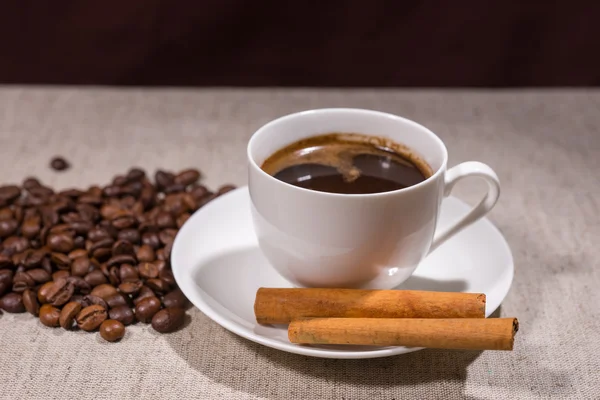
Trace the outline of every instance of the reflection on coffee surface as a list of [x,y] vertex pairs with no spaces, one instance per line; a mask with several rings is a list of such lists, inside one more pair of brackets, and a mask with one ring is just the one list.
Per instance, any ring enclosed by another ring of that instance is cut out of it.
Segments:
[[277,151],[266,160],[261,167],[265,172],[284,182],[303,188],[326,192],[346,194],[363,194],[385,192],[401,189],[420,183],[432,175],[431,167],[415,153],[407,147],[384,138],[351,133],[334,133],[307,138],[291,144]]

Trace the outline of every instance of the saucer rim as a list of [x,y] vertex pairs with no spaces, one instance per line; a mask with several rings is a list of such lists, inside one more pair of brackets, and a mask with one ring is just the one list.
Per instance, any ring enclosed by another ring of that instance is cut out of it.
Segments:
[[[186,285],[179,284],[184,280],[182,268],[174,268],[180,256],[179,246],[180,238],[192,233],[192,220],[199,217],[205,213],[209,213],[216,203],[224,197],[243,196],[243,192],[247,192],[249,197],[248,186],[242,186],[220,196],[192,214],[189,219],[180,229],[173,243],[171,255],[172,271],[180,289],[195,307],[213,321],[234,334],[256,343],[279,350],[295,354],[320,358],[347,359],[359,359],[378,358],[410,353],[424,349],[420,347],[410,347],[398,346],[366,351],[355,351],[351,350],[345,351],[324,349],[276,341],[256,333],[223,316],[206,302],[202,294],[192,295],[186,291]],[[503,234],[486,216],[476,222],[486,224],[500,239],[508,257],[509,264],[507,268],[508,272],[504,289],[497,294],[498,302],[490,307],[490,303],[486,302],[486,317],[488,317],[498,309],[508,294],[512,286],[514,277],[514,258],[511,250]],[[472,207],[465,202],[454,196],[448,196],[444,201],[452,199],[468,210]]]

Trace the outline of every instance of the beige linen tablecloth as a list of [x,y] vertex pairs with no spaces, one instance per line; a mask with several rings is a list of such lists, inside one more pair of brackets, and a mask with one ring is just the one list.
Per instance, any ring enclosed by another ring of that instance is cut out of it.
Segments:
[[[497,172],[504,186],[501,199],[490,217],[506,237],[512,249],[516,267],[514,283],[499,315],[519,317],[521,327],[513,353],[427,350],[389,358],[366,360],[329,360],[294,355],[257,345],[228,332],[193,308],[190,325],[175,334],[161,335],[144,325],[132,326],[121,343],[104,343],[97,335],[46,328],[28,314],[0,316],[0,399],[210,399],[451,399],[600,398],[600,177],[600,91],[534,91],[266,90],[149,90],[18,88],[1,88],[0,93],[0,145],[3,183],[17,183],[30,174],[38,176],[46,183],[61,188],[108,182],[111,177],[135,165],[151,170],[160,167],[175,170],[193,166],[205,172],[205,183],[213,188],[220,183],[245,184],[245,145],[252,132],[264,123],[283,114],[316,107],[345,106],[378,109],[406,116],[427,125],[448,144],[451,165],[473,159],[490,164]],[[453,194],[473,204],[481,196],[481,187],[470,181],[458,186]],[[74,168],[61,174],[48,169],[49,159],[58,153],[70,159]]]

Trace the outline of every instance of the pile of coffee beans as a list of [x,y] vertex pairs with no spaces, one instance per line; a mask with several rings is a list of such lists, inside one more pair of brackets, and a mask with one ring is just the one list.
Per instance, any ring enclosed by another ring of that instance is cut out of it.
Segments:
[[193,168],[176,173],[158,170],[152,181],[140,168],[133,168],[124,175],[117,175],[107,187],[92,186],[84,190],[72,189],[56,192],[33,178],[26,179],[21,186],[12,185],[0,186],[0,309],[10,313],[28,312],[38,317],[44,326],[96,331],[107,341],[117,341],[125,335],[125,326],[138,322],[151,323],[155,330],[162,333],[174,332],[183,325],[188,301],[176,284],[170,267],[170,253],[176,233],[193,212],[218,196],[233,189],[233,185],[225,185],[214,193],[199,183],[201,173]]

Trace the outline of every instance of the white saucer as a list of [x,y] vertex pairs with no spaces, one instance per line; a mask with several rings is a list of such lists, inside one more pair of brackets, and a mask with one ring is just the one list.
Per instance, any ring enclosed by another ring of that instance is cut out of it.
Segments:
[[[259,287],[293,287],[290,283],[283,279],[269,264],[258,247],[252,224],[248,189],[244,187],[228,193],[204,206],[187,221],[179,232],[173,246],[171,258],[174,275],[182,291],[203,313],[225,328],[243,337],[266,346],[290,352],[309,356],[346,359],[383,357],[416,351],[421,348],[394,347],[314,346],[297,345],[289,342],[286,327],[262,326],[256,323],[253,307],[256,292]],[[513,276],[513,261],[511,252],[503,236],[489,220],[483,218],[441,246],[422,263],[410,279],[398,288],[405,289],[448,291],[481,292],[487,295],[487,316],[493,313],[505,297],[511,285]],[[453,197],[444,200],[440,220],[441,226],[445,226],[468,211],[470,207]]]

